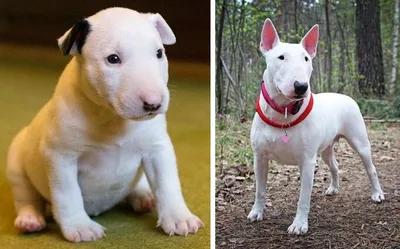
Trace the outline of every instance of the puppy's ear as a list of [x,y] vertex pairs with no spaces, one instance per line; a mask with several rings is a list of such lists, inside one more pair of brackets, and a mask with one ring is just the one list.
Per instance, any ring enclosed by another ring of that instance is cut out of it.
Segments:
[[265,53],[275,47],[280,41],[278,34],[272,22],[269,18],[267,18],[264,23],[261,36],[260,48],[261,52]]
[[309,54],[313,59],[316,55],[318,42],[319,34],[319,27],[318,25],[314,25],[307,33],[303,38],[300,43]]
[[147,15],[157,30],[159,34],[163,44],[167,45],[171,45],[176,43],[176,38],[172,30],[164,19],[160,14],[156,13],[157,14],[147,14]]
[[90,31],[90,26],[89,22],[85,19],[83,19],[79,21],[70,29],[62,36],[58,39],[58,45],[60,49],[64,55],[70,55],[68,54],[74,55],[82,52],[82,48]]

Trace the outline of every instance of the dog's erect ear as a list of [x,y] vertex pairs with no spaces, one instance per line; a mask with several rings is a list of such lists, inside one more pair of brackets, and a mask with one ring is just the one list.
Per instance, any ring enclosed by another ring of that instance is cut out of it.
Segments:
[[266,19],[263,27],[261,36],[260,49],[262,52],[266,52],[270,50],[274,47],[280,42],[278,34],[271,20],[270,19]]
[[164,19],[160,14],[156,13],[157,14],[147,14],[153,24],[157,30],[159,34],[163,44],[167,45],[171,45],[176,43],[176,38],[172,30]]
[[62,36],[58,39],[58,45],[60,49],[63,53],[65,55],[70,55],[68,54],[74,55],[82,52],[82,48],[90,31],[90,26],[89,22],[85,19],[79,21],[70,29]]
[[303,38],[300,43],[309,54],[313,59],[316,55],[318,42],[319,32],[319,27],[318,25],[314,25],[307,33]]

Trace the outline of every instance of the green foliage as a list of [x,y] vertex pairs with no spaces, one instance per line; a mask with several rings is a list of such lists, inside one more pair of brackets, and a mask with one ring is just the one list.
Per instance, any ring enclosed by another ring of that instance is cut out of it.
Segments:
[[397,96],[394,101],[379,100],[371,99],[359,98],[355,100],[358,104],[363,115],[373,117],[379,119],[387,119],[400,118],[400,96]]
[[[331,67],[327,67],[328,39],[326,31],[325,1],[307,0],[297,0],[297,8],[295,12],[293,5],[294,1],[227,0],[226,16],[223,28],[222,56],[236,85],[231,84],[225,72],[222,75],[224,114],[229,114],[237,122],[244,113],[251,118],[254,114],[254,103],[259,92],[259,88],[265,66],[265,61],[259,50],[260,37],[263,24],[266,18],[270,18],[274,22],[282,42],[299,42],[306,32],[316,23],[320,25],[320,36],[317,55],[313,62],[314,69],[311,83],[313,92],[317,93],[328,91],[327,81],[329,73],[332,78],[331,91],[346,94],[356,99],[359,104],[364,115],[371,116],[375,118],[398,118],[400,109],[398,105],[400,92],[393,102],[393,96],[387,96],[384,100],[362,99],[358,89],[358,82],[363,76],[358,73],[356,47],[356,19],[355,12],[356,8],[355,1],[351,0],[332,1],[332,6],[330,14],[330,21],[332,56]],[[388,89],[392,65],[393,26],[394,0],[380,0],[381,18],[381,34],[386,85]],[[216,17],[216,24],[218,28],[223,0],[217,0]],[[293,17],[296,12],[296,19]]]
[[228,115],[223,117],[217,117],[216,122],[216,165],[220,166],[224,165],[229,167],[229,166],[241,164],[252,165],[253,163],[253,153],[251,147],[249,138],[250,134],[250,127],[249,122],[245,124],[240,124],[234,121],[232,117]]

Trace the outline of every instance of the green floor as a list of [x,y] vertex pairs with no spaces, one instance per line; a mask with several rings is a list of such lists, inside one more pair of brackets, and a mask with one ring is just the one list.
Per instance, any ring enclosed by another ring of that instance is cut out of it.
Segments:
[[171,103],[168,115],[169,132],[175,145],[183,192],[189,208],[205,222],[206,227],[197,234],[186,237],[169,237],[163,234],[160,229],[156,228],[156,218],[155,214],[137,215],[124,208],[118,207],[94,219],[107,228],[107,237],[95,242],[73,244],[64,240],[57,225],[52,220],[45,231],[37,234],[25,235],[19,235],[12,225],[15,217],[10,189],[4,175],[7,149],[12,138],[23,126],[27,125],[39,109],[50,97],[60,74],[65,64],[42,62],[36,59],[4,58],[0,56],[0,222],[0,247],[9,249],[16,248],[42,249],[49,248],[199,248],[209,248],[210,224],[210,177],[209,118],[209,85],[207,81],[170,76]]

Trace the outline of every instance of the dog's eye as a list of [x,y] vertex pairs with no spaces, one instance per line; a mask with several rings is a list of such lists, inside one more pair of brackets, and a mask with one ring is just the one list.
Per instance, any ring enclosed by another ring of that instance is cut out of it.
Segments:
[[305,61],[307,62],[309,60],[307,56],[305,56]]
[[111,56],[110,54],[107,58],[107,61],[111,64],[117,64],[121,63],[121,61],[119,57],[117,56],[119,55],[113,54]]
[[163,53],[162,49],[158,49],[157,52],[157,58],[160,59],[162,58],[163,54]]
[[284,56],[282,55],[278,57],[280,60],[284,60]]

